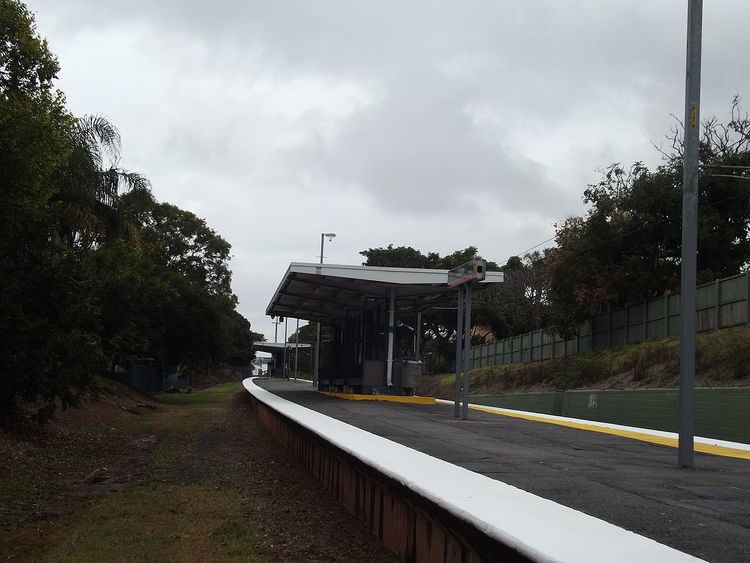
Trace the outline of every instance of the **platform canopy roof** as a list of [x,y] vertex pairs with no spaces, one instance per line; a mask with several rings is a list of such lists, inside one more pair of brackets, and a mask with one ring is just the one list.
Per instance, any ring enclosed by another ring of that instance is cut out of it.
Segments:
[[[255,342],[253,345],[253,349],[259,351],[273,353],[283,351],[285,343],[281,342],[274,343],[266,342]],[[286,348],[289,349],[293,349],[297,347],[297,343],[293,341],[286,341]],[[311,343],[300,342],[298,346],[301,349],[311,348]]]
[[[345,318],[348,312],[361,311],[388,300],[391,288],[395,290],[397,315],[402,317],[453,299],[457,292],[456,287],[448,287],[448,270],[323,264],[294,262],[290,264],[266,310],[267,315],[289,317],[323,322]],[[503,281],[503,272],[487,272],[485,280],[476,284],[476,288],[481,289]]]

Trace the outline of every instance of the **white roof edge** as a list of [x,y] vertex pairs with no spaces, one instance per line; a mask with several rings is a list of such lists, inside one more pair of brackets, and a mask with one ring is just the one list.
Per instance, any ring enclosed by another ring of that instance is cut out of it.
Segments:
[[[447,283],[447,275],[450,270],[444,269],[410,268],[400,267],[364,266],[351,265],[330,264],[291,262],[284,277],[291,273],[319,273],[323,275],[336,275],[324,273],[326,271],[333,272],[337,271],[350,272],[387,274],[391,273],[409,275],[413,277],[422,276],[434,278],[440,278],[441,281],[425,280],[415,281],[411,283]],[[491,272],[487,271],[485,280],[479,283],[498,283],[504,281],[504,272]],[[368,280],[367,276],[353,275],[351,279],[359,279]],[[373,276],[373,281],[381,281],[383,276]],[[446,275],[445,282],[442,281],[442,277]],[[394,280],[395,284],[400,280]]]
[[[296,273],[312,275],[322,275],[382,283],[410,285],[436,285],[447,284],[449,270],[416,268],[365,266],[293,262],[291,262],[286,270],[273,296],[266,309],[266,314],[269,315],[271,307],[276,301],[291,273]],[[486,279],[479,283],[484,284],[500,283],[504,281],[504,272],[486,272]]]
[[401,272],[426,273],[446,273],[450,270],[437,269],[421,268],[393,267],[374,266],[352,265],[326,263],[322,264],[318,263],[293,262],[290,265],[290,269],[294,271],[294,266],[331,268],[347,270],[366,271]]
[[266,315],[270,315],[269,311],[271,307],[276,300],[279,293],[280,293],[281,289],[291,270],[293,263],[291,263],[285,272],[273,295],[271,300],[268,305],[266,309]]
[[[451,270],[445,269],[421,268],[372,266],[337,264],[324,263],[324,264],[317,263],[291,262],[288,270],[296,272],[305,273],[306,269],[310,267],[326,269],[335,269],[361,271],[368,271],[395,272],[430,274],[446,274]],[[487,271],[486,275],[495,277],[500,276],[502,282],[503,272]],[[299,270],[294,267],[305,267]]]
[[[255,348],[274,348],[283,349],[285,346],[285,342],[254,342],[252,347]],[[308,348],[312,346],[312,344],[308,342],[299,342],[299,348]],[[293,348],[297,346],[297,343],[294,341],[286,341],[286,347],[289,348]]]

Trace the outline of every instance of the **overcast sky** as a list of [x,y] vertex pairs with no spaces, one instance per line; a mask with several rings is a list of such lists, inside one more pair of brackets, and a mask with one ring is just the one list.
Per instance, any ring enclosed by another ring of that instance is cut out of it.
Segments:
[[[553,236],[554,223],[582,210],[581,192],[611,162],[659,164],[652,142],[661,143],[674,114],[683,114],[686,0],[304,1],[184,0],[28,0],[28,4],[62,66],[59,83],[74,114],[104,113],[120,130],[123,140],[123,167],[146,174],[157,198],[197,213],[233,245],[233,284],[243,314],[272,341],[273,327],[264,310],[289,261],[317,261],[321,231],[333,231],[339,236],[326,247],[326,262],[359,264],[359,250],[391,243],[446,253],[475,244],[483,256],[499,262]],[[750,97],[748,0],[708,0],[704,8],[702,114],[725,116],[734,93]]]

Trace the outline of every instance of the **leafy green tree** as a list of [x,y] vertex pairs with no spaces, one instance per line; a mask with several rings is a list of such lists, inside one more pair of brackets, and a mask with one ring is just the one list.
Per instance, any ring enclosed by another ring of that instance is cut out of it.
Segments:
[[[314,353],[314,344],[316,337],[316,323],[311,322],[300,326],[299,331],[295,329],[288,338],[288,342],[295,342],[299,334],[299,342],[313,344],[313,347],[305,349],[300,349],[299,354],[298,366],[298,371],[303,374],[311,374],[311,360]],[[293,371],[294,365],[294,348],[291,348],[290,365]],[[326,330],[325,326],[321,329]]]
[[132,190],[119,198],[119,211],[126,222],[137,229],[137,238],[124,238],[118,243],[105,245],[96,252],[100,260],[99,269],[104,272],[102,288],[103,334],[110,365],[144,356],[154,359],[166,370],[175,369],[179,366],[197,368],[214,360],[223,360],[236,365],[245,365],[253,358],[252,343],[261,336],[251,330],[250,323],[236,311],[237,297],[231,292],[230,245],[198,217],[173,205],[156,202],[148,191]]
[[[627,171],[617,163],[605,171],[600,182],[584,191],[584,200],[590,207],[585,216],[569,218],[558,226],[556,234],[557,247],[547,251],[545,258],[549,286],[548,297],[552,307],[554,323],[563,328],[573,327],[576,322],[600,311],[610,304],[619,305],[678,290],[681,249],[681,138],[677,128],[672,136],[673,150],[665,156],[665,163],[652,172],[638,162]],[[725,125],[713,118],[705,123],[700,150],[698,248],[699,283],[738,273],[750,260],[750,209],[747,199],[750,194],[747,181],[750,176],[750,121],[734,98],[730,119]]]
[[420,251],[411,247],[405,246],[394,247],[391,243],[386,247],[373,248],[359,252],[367,260],[362,264],[368,266],[391,267],[420,268],[437,268],[440,258],[438,254],[431,252],[425,255]]
[[[448,371],[455,351],[456,321],[455,303],[444,307],[428,309],[422,316],[424,335],[422,350],[427,370],[433,372]],[[452,269],[479,256],[477,247],[471,246],[444,256],[434,252],[425,253],[408,246],[395,247],[391,244],[386,247],[373,248],[359,252],[367,259],[362,265],[421,268]],[[506,333],[507,327],[501,314],[488,303],[479,302],[472,307],[472,319],[475,326],[488,326],[493,333]],[[488,269],[495,271],[499,269],[495,262],[488,261]]]
[[115,127],[102,117],[73,118],[65,108],[64,97],[52,84],[60,67],[44,41],[38,36],[32,16],[24,5],[14,0],[0,0],[0,209],[0,343],[0,413],[5,417],[31,409],[40,420],[50,417],[56,408],[75,405],[83,394],[93,389],[94,376],[108,367],[144,359],[157,360],[164,369],[224,359],[246,364],[252,356],[252,342],[259,337],[236,309],[237,299],[231,290],[228,243],[192,213],[154,201],[145,178],[118,167],[120,139]]
[[251,323],[237,311],[233,311],[225,318],[224,343],[225,348],[222,353],[222,359],[228,363],[238,366],[245,366],[251,363],[255,356],[252,346],[256,342],[261,342],[265,340],[264,335],[255,332],[251,330]]
[[504,282],[476,294],[476,307],[486,315],[494,315],[497,317],[489,324],[493,327],[495,339],[505,338],[547,327],[549,315],[548,291],[544,258],[540,252],[533,252],[521,258],[517,256],[511,257],[501,269],[504,273]]
[[[207,225],[205,221],[194,214],[167,203],[158,203],[154,201],[144,204],[142,195],[138,195],[141,212],[141,228],[143,244],[150,247],[151,251],[155,253],[155,259],[169,269],[179,272],[210,293],[233,298],[231,287],[231,271],[228,265],[230,255],[231,245]],[[128,197],[127,202],[133,201]]]
[[40,419],[50,415],[59,399],[63,407],[76,403],[79,394],[88,388],[91,373],[100,360],[96,333],[97,317],[96,304],[89,294],[93,273],[84,257],[74,252],[66,252],[54,243],[55,218],[49,205],[54,189],[49,176],[67,159],[74,121],[65,108],[63,95],[52,84],[59,69],[57,61],[36,31],[33,18],[24,5],[12,0],[0,0],[0,155],[0,328],[0,340],[3,344],[0,360],[0,411],[6,415],[15,411],[21,403],[35,403]]
[[58,232],[62,240],[70,247],[80,247],[86,249],[127,234],[133,234],[134,225],[126,221],[118,200],[123,192],[133,190],[150,194],[149,182],[141,175],[117,167],[120,157],[120,136],[115,126],[101,116],[85,116],[77,120],[71,134],[70,149],[67,160],[54,174],[53,181],[56,191],[52,201],[59,221]]
[[[442,269],[452,269],[475,258],[481,258],[476,247],[472,246],[456,251],[449,255],[443,256],[435,252],[424,253],[412,247],[404,246],[395,247],[390,243],[388,246],[368,249],[359,253],[366,258],[362,265],[373,266]],[[497,271],[498,267],[496,263],[489,261],[488,269]]]

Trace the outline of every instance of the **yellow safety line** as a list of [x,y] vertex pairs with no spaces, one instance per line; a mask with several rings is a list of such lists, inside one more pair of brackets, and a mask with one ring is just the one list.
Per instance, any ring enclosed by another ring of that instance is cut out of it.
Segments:
[[[470,409],[505,416],[552,424],[577,429],[591,431],[619,436],[670,447],[678,447],[678,439],[653,435],[641,432],[605,427],[578,422],[551,419],[543,416],[536,416],[526,414],[496,411],[482,406],[470,405]],[[750,451],[727,447],[695,442],[694,447],[695,451],[715,455],[744,459],[750,459]]]
[[354,394],[348,393],[342,393],[323,391],[317,391],[321,394],[342,399],[359,401],[364,400],[414,404],[419,404],[432,405],[436,403],[435,398],[431,397],[413,396],[377,395]]

